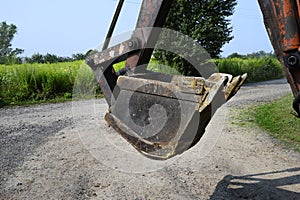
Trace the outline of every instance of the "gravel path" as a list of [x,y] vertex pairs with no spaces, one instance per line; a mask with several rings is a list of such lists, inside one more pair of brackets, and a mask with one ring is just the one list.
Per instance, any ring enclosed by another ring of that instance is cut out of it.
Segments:
[[289,87],[285,80],[277,80],[268,82],[245,85],[235,97],[218,111],[209,125],[204,139],[194,147],[183,154],[167,162],[151,161],[141,156],[129,145],[104,123],[103,116],[108,108],[103,100],[93,100],[10,108],[0,110],[0,199],[120,199],[257,199],[261,200],[270,199],[300,199],[300,154],[284,147],[257,127],[239,127],[237,116],[247,105],[271,101],[290,92]]

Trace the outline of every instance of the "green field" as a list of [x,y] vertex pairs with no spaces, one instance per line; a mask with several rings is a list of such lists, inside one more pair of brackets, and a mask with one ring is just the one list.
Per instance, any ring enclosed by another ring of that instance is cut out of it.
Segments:
[[[0,65],[0,106],[6,104],[21,104],[33,102],[54,101],[60,101],[68,99],[86,96],[101,95],[100,89],[95,80],[91,69],[82,61],[75,61],[73,62],[69,62],[49,64],[32,64],[4,65]],[[265,58],[254,58],[242,59],[238,58],[222,59],[213,60],[217,65],[220,72],[236,75],[248,73],[247,82],[254,82],[275,79],[283,77],[283,72],[279,63],[276,59],[267,57]],[[156,60],[151,60],[147,70],[172,74],[179,74],[175,67],[170,67],[161,63]],[[117,71],[124,66],[124,62],[114,65],[114,67]]]

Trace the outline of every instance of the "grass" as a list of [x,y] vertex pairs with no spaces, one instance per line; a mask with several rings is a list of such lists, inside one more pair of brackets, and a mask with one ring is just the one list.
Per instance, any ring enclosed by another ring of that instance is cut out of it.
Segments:
[[[5,65],[0,65],[0,107],[7,104],[12,105],[27,104],[37,102],[62,101],[70,99],[95,96],[101,95],[101,91],[94,78],[92,70],[82,61],[74,61],[76,62],[71,62],[48,64],[23,64],[7,66]],[[276,79],[283,77],[283,72],[279,63],[275,58],[264,58],[242,59],[239,58],[223,59],[214,60],[219,69],[220,72],[229,73],[236,76],[244,73],[248,73],[247,82],[252,82]],[[147,68],[147,70],[169,74],[179,74],[175,67],[165,66],[153,58]],[[116,72],[125,66],[125,61],[114,65]]]
[[[174,68],[176,67],[172,67],[165,65],[154,59],[151,59],[148,66],[147,65],[147,70],[155,72],[158,72],[168,74],[174,74],[179,75],[180,73]],[[118,63],[117,63],[113,66],[115,70],[115,71],[119,71],[121,69],[125,66],[125,61],[122,62]]]
[[[69,62],[49,64],[30,64],[4,65],[0,65],[0,107],[8,105],[18,105],[31,104],[45,102],[60,102],[80,98],[103,97],[100,88],[96,82],[92,70],[82,61],[75,61],[73,62]],[[153,59],[148,66],[148,70],[171,74],[178,73],[174,68],[168,67],[160,64]],[[124,67],[125,61],[114,65],[115,70],[117,71]]]
[[[38,102],[61,101],[70,99],[73,97],[82,97],[77,94],[86,94],[91,88],[95,91],[98,86],[96,85],[92,71],[83,61],[76,61],[74,62],[70,62],[50,64],[23,64],[7,66],[5,65],[0,65],[0,98],[3,105],[7,104],[11,105]],[[77,96],[73,96],[75,92]],[[74,93],[74,87],[76,90]]]
[[237,125],[241,126],[252,127],[256,125],[265,130],[274,138],[281,142],[286,146],[300,152],[300,119],[296,117],[290,113],[294,112],[291,105],[293,100],[293,95],[289,95],[276,100],[271,103],[260,105],[255,106],[251,106],[245,109],[242,114],[239,114],[237,121]]
[[[265,81],[270,80],[279,79],[284,77],[284,73],[282,67],[280,63],[276,58],[270,57],[262,57],[260,58],[249,58],[245,59],[239,58],[211,59],[216,65],[219,71],[219,72],[231,74],[234,76],[237,76],[246,73],[248,74],[246,81],[246,83]],[[151,71],[164,73],[171,74],[180,74],[176,68],[176,66],[168,66],[161,63],[157,60],[151,59],[150,63],[147,69]],[[115,70],[117,71],[124,67],[126,61],[119,63],[114,65]]]

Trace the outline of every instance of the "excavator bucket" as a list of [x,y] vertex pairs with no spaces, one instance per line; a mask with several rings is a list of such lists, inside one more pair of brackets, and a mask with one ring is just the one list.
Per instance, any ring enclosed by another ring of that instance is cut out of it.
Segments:
[[[108,112],[105,116],[108,125],[112,127],[136,149],[141,153],[146,156],[153,159],[167,159],[176,155],[180,154],[194,145],[200,140],[205,131],[205,129],[217,108],[219,107],[232,97],[238,90],[246,78],[246,75],[234,77],[228,74],[218,73],[211,74],[209,78],[199,77],[190,77],[152,72],[148,71],[145,67],[149,62],[156,42],[160,33],[155,27],[162,27],[168,12],[171,6],[172,1],[160,0],[144,0],[141,9],[136,28],[130,39],[114,46],[107,48],[110,37],[123,1],[121,0],[118,6],[103,49],[99,52],[87,58],[87,64],[91,67],[109,106]],[[125,68],[117,72],[114,71],[113,64],[126,60]]]
[[180,154],[191,147],[198,142],[204,133],[206,127],[214,113],[215,109],[221,105],[236,92],[247,76],[233,78],[226,74],[213,74],[210,80],[198,77],[171,76],[163,74],[148,75],[144,78],[143,75],[127,76],[120,76],[117,81],[117,85],[121,89],[116,102],[111,106],[110,112],[106,114],[105,118],[109,125],[111,126],[139,151],[146,156],[155,159],[166,159],[176,155]]

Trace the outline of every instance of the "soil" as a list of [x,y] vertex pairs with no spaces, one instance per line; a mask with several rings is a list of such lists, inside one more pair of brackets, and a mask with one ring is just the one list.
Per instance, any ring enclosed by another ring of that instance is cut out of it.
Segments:
[[116,133],[104,123],[103,117],[107,110],[107,105],[103,99],[97,99],[54,104],[46,104],[23,107],[4,108],[0,110],[0,199],[129,199],[257,199],[261,200],[270,199],[300,199],[300,154],[287,148],[256,126],[241,126],[241,120],[238,116],[250,105],[268,102],[290,93],[289,87],[285,80],[276,80],[243,86],[236,96],[218,110],[207,129],[206,137],[191,149],[169,161],[153,161],[140,155]]

